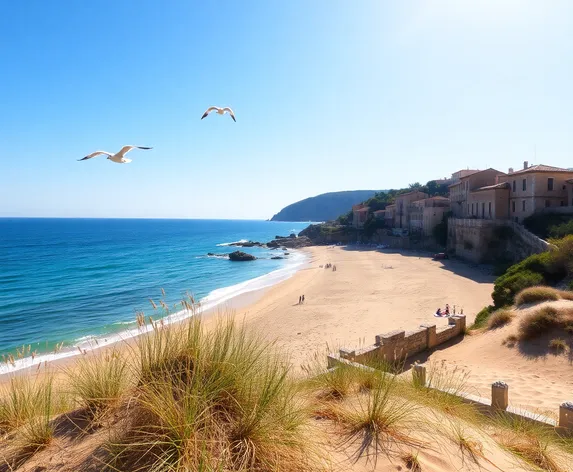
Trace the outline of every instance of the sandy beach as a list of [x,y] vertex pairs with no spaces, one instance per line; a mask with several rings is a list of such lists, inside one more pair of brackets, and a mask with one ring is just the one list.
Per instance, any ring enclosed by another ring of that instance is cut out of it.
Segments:
[[[309,264],[291,278],[269,289],[254,303],[237,311],[238,316],[244,316],[248,324],[271,339],[275,339],[291,356],[293,364],[302,365],[318,351],[326,352],[327,345],[333,348],[344,346],[352,347],[373,343],[375,335],[398,329],[411,330],[423,323],[447,324],[447,320],[434,317],[436,309],[448,303],[459,312],[462,308],[470,324],[479,310],[491,302],[493,277],[462,262],[450,260],[434,261],[426,254],[369,250],[355,250],[343,247],[312,247],[307,249],[311,258]],[[336,271],[319,267],[328,263],[336,265]],[[305,294],[305,303],[298,306],[298,297]]]

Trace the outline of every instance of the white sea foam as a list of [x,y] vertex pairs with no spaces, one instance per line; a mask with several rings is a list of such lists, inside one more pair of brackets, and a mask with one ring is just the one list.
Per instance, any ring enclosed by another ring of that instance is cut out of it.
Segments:
[[220,247],[229,246],[240,243],[245,243],[249,241],[245,239],[240,239],[242,240],[232,242],[216,244]]
[[[200,301],[200,312],[207,312],[228,301],[243,294],[264,289],[290,278],[308,261],[305,254],[295,250],[290,250],[291,256],[286,261],[286,266],[261,276],[227,287],[214,290]],[[14,364],[0,364],[0,375],[28,368],[36,367],[40,364],[79,355],[81,351],[88,351],[113,344],[117,342],[124,341],[151,330],[152,326],[148,323],[144,328],[137,327],[104,336],[97,337],[89,335],[78,338],[71,347],[62,350],[56,353],[49,353],[15,360]],[[164,325],[180,321],[193,315],[193,311],[181,310],[162,319]],[[130,324],[131,321],[113,323],[116,324]]]

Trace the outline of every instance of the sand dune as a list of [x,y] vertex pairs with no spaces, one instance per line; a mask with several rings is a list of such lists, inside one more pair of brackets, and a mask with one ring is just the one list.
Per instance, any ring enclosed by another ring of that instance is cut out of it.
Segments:
[[528,341],[525,345],[516,344],[512,347],[501,344],[509,335],[515,333],[520,319],[532,310],[544,305],[573,307],[573,302],[563,301],[550,302],[523,309],[515,310],[516,317],[510,324],[501,328],[466,337],[463,341],[449,348],[437,351],[430,356],[430,362],[446,360],[448,365],[458,366],[470,373],[468,384],[474,393],[489,397],[492,382],[502,380],[509,384],[509,404],[556,415],[559,403],[573,400],[573,367],[569,353],[556,355],[547,349],[548,340],[544,337],[536,341]]

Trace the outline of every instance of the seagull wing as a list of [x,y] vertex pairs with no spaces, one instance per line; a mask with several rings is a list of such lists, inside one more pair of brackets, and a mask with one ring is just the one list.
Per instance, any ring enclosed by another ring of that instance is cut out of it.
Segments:
[[235,116],[233,110],[231,108],[227,107],[226,106],[223,110],[226,112],[228,112],[233,120],[236,122]]
[[151,147],[145,147],[139,146],[127,145],[123,147],[122,147],[118,154],[123,155],[127,153],[133,149],[139,149],[148,150],[153,148]]
[[112,156],[112,154],[108,152],[104,151],[97,151],[88,155],[83,158],[78,160],[79,161],[87,160],[97,156],[100,155],[107,155],[108,157]]
[[201,118],[202,119],[203,119],[211,112],[219,109],[218,107],[212,106],[207,109]]

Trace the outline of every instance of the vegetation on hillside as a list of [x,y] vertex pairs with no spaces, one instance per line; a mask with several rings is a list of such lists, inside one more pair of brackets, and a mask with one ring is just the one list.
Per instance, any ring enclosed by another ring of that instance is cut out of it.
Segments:
[[569,235],[573,234],[573,215],[567,215],[548,213],[534,213],[534,214],[524,219],[524,225],[527,229],[543,239],[553,238],[556,239],[563,238]]
[[485,308],[479,312],[472,327],[475,329],[485,327],[488,319],[494,311],[515,304],[522,304],[561,299],[573,299],[573,292],[551,289],[552,286],[564,283],[568,280],[573,279],[573,235],[569,235],[563,238],[551,240],[554,248],[548,251],[530,256],[518,263],[511,266],[499,277],[495,281],[492,296],[494,304]]

